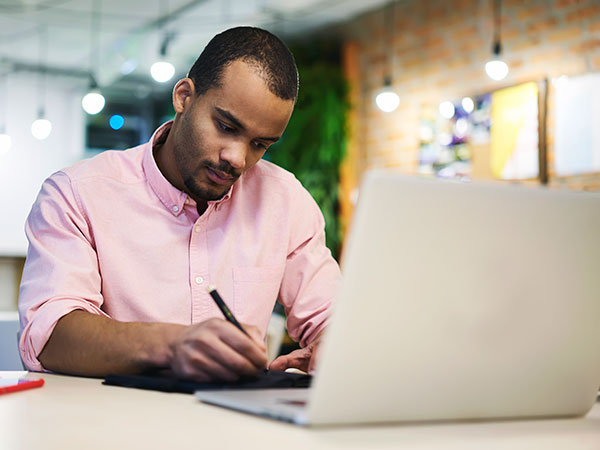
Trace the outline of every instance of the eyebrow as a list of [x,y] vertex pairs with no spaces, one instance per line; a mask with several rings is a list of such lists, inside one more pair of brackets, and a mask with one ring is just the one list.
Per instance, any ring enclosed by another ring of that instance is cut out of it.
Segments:
[[[246,127],[232,114],[228,111],[216,106],[215,105],[215,110],[222,116],[231,122],[242,131],[246,131]],[[256,139],[261,140],[274,142],[277,142],[280,138],[280,136],[276,137],[260,137]]]

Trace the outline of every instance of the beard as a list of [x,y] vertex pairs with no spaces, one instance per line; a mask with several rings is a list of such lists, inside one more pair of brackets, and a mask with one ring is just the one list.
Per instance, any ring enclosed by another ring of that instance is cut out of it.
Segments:
[[[228,191],[231,185],[238,179],[241,174],[234,169],[230,164],[225,161],[220,161],[217,165],[208,159],[202,159],[198,162],[194,155],[206,155],[207,153],[202,135],[191,136],[190,132],[191,128],[185,117],[184,122],[184,126],[179,135],[180,139],[175,139],[173,152],[176,165],[184,184],[188,194],[197,201],[213,201],[220,200]],[[202,177],[202,173],[206,171],[206,167],[225,173],[233,177],[232,184],[224,186],[214,185],[206,176]]]
[[197,168],[188,174],[179,167],[180,173],[186,174],[183,180],[185,186],[192,197],[206,201],[214,201],[219,200],[226,194],[229,189],[230,185],[226,187],[216,186],[212,189],[208,187],[203,187],[199,182],[196,176],[199,172],[207,167],[221,171],[233,176],[232,185],[239,177],[228,163],[224,163],[216,165],[209,161],[203,160],[198,164]]

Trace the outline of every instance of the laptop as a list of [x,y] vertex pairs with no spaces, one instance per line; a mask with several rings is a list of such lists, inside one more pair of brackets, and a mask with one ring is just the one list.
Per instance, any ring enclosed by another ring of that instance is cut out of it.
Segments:
[[359,200],[342,260],[343,278],[331,320],[321,348],[318,368],[309,389],[197,392],[196,396],[204,402],[303,425],[314,425],[577,416],[585,415],[594,404],[600,384],[600,195],[500,184],[465,183],[405,176],[387,170],[368,173],[361,187]]

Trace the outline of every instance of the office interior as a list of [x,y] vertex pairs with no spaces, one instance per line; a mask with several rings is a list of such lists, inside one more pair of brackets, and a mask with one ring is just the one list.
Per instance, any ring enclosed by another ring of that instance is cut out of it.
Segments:
[[[317,199],[326,218],[329,248],[339,258],[360,190],[360,179],[368,169],[391,168],[413,175],[583,191],[600,191],[600,135],[597,124],[600,117],[600,0],[371,0],[217,1],[161,0],[120,2],[113,0],[4,0],[0,2],[0,166],[2,217],[0,221],[0,319],[15,322],[20,276],[28,247],[22,227],[43,180],[56,170],[109,149],[124,149],[145,142],[159,124],[173,116],[170,100],[172,85],[183,76],[212,35],[233,25],[253,25],[269,29],[281,37],[295,52],[300,70],[300,96],[292,121],[281,142],[265,157],[293,171]],[[171,62],[174,74],[165,81],[156,81],[150,71],[154,62]],[[97,112],[98,105],[81,105],[89,92],[103,95],[103,108]]]

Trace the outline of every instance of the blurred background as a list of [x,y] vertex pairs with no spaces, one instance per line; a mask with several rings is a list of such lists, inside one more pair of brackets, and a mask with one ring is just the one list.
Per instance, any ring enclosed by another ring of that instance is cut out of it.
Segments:
[[326,218],[329,247],[338,258],[365,170],[388,167],[423,176],[516,183],[582,190],[600,190],[600,0],[371,0],[130,0],[0,0],[0,312],[14,314],[27,244],[22,227],[43,180],[54,171],[107,149],[124,149],[147,141],[156,127],[172,117],[171,88],[185,74],[210,38],[218,32],[236,25],[252,25],[268,29],[283,39],[294,52],[300,71],[300,98],[284,138],[264,157],[293,171],[319,202]]

